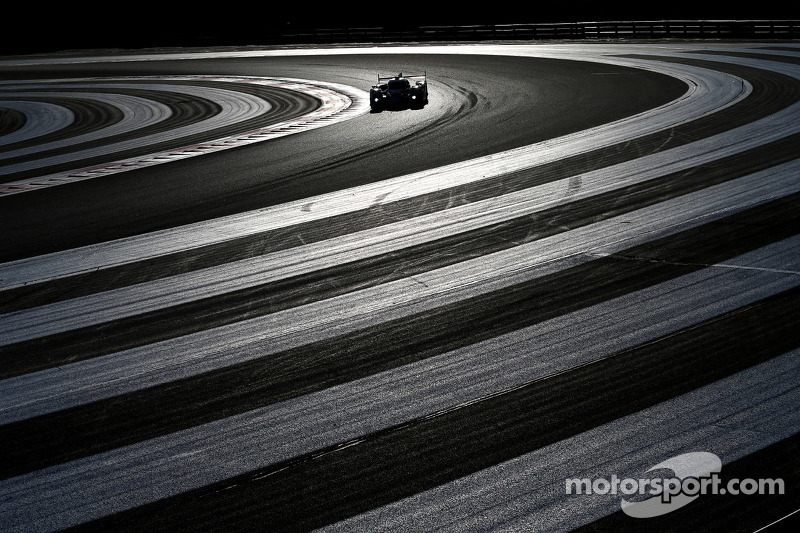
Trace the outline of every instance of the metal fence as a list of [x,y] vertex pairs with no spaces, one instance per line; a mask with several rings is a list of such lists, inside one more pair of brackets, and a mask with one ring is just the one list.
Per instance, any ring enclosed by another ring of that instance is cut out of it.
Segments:
[[282,42],[301,43],[405,42],[418,41],[532,40],[576,39],[639,39],[694,38],[788,40],[800,38],[800,20],[773,20],[664,20],[630,22],[625,21],[557,23],[471,25],[467,26],[422,26],[409,28],[376,27],[360,28],[327,28],[302,30],[282,33],[276,38]]

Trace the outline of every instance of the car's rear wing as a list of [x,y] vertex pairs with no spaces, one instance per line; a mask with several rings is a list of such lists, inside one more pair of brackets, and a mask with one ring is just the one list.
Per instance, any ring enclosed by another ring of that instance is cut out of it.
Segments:
[[381,83],[395,79],[405,78],[410,80],[421,81],[426,84],[426,71],[422,74],[404,75],[402,72],[395,76],[381,77],[383,76],[378,75],[378,85],[382,84]]

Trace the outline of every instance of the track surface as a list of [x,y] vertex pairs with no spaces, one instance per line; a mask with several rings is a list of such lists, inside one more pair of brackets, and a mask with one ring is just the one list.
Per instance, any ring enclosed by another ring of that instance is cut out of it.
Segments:
[[[800,213],[800,45],[669,43],[645,44],[511,45],[231,52],[168,56],[8,62],[0,68],[0,171],[5,182],[49,185],[0,195],[0,440],[5,460],[0,477],[2,530],[108,529],[425,530],[565,530],[578,529],[755,530],[800,509],[798,492]],[[636,477],[667,458],[700,450],[720,456],[723,478],[783,478],[784,496],[706,496],[662,517],[636,520],[620,512],[620,495],[566,495],[565,478]],[[362,98],[376,74],[427,70],[432,101],[424,110],[368,113]],[[303,131],[286,134],[309,124],[327,97],[350,103]],[[309,80],[305,88],[278,86],[266,79]]]

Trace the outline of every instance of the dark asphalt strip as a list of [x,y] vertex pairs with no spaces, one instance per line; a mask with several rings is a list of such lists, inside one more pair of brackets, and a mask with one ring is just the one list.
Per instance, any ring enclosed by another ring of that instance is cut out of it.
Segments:
[[620,257],[609,256],[535,280],[327,340],[146,389],[1,426],[0,441],[5,460],[0,468],[1,479],[215,420],[381,372],[494,337],[663,282],[800,233],[800,193],[669,237],[620,252]]
[[[11,134],[23,128],[27,122],[26,116],[23,112],[10,108],[4,106],[3,102],[4,98],[0,94],[0,137]],[[10,143],[8,144],[0,145],[0,153],[9,149],[8,147],[14,145]],[[5,139],[6,143],[9,139]]]
[[[109,322],[0,347],[3,363],[0,379],[94,357],[271,313],[388,282],[516,246],[521,243],[540,239],[619,215],[743,176],[761,169],[767,163],[774,165],[797,157],[796,148],[800,134],[767,145],[655,180],[626,187],[526,216],[394,252],[208,298]],[[342,219],[330,222],[324,227],[315,225],[303,234],[304,239],[313,231],[346,232],[359,222]],[[18,310],[23,289],[4,294],[5,304],[0,307],[5,312]],[[259,244],[277,248],[294,241],[286,231],[271,234],[274,244]],[[24,302],[32,303],[37,290],[32,288]],[[65,284],[55,284],[51,289],[71,290]]]
[[[800,433],[723,466],[720,473],[723,488],[729,480],[762,479],[784,480],[784,494],[724,494],[702,495],[691,504],[662,516],[643,519],[631,518],[620,511],[575,530],[578,533],[587,533],[612,531],[623,533],[650,533],[657,531],[662,533],[707,532],[753,533],[800,509]],[[780,524],[764,532],[795,531],[799,516]],[[785,526],[794,525],[794,529]]]
[[224,527],[237,530],[302,531],[336,522],[465,476],[586,431],[703,386],[800,346],[800,318],[794,311],[800,303],[800,289],[794,289],[678,332],[583,366],[432,416],[366,436],[348,446],[342,445],[311,454],[102,519],[78,530],[158,530],[167,531]]
[[[681,126],[639,139],[511,174],[393,203],[291,227],[257,234],[167,256],[18,288],[0,293],[0,313],[8,312],[130,285],[252,257],[386,224],[391,222],[442,210],[455,204],[466,204],[572,176],[578,177],[587,172],[629,160],[631,149],[638,156],[670,148],[744,124],[775,112],[800,99],[800,83],[780,75],[747,69],[742,72],[736,74],[749,76],[755,91],[744,103]],[[713,184],[715,175],[721,175],[723,166],[733,165],[738,171],[729,173],[731,178],[746,174],[738,169],[752,172],[796,157],[797,135],[789,140],[763,146],[698,168]],[[721,69],[729,65],[715,66]]]

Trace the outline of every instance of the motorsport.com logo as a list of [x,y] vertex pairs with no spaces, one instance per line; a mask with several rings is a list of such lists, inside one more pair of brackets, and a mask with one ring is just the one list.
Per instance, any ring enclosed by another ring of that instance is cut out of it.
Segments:
[[784,494],[785,487],[783,479],[732,479],[723,484],[719,474],[723,463],[717,455],[707,452],[690,452],[673,457],[648,469],[645,474],[661,470],[671,470],[674,474],[670,477],[643,476],[639,478],[620,478],[614,474],[609,478],[567,478],[565,486],[566,494],[577,494],[622,495],[621,508],[626,515],[636,518],[649,518],[663,515],[683,507],[703,494],[722,495]]

